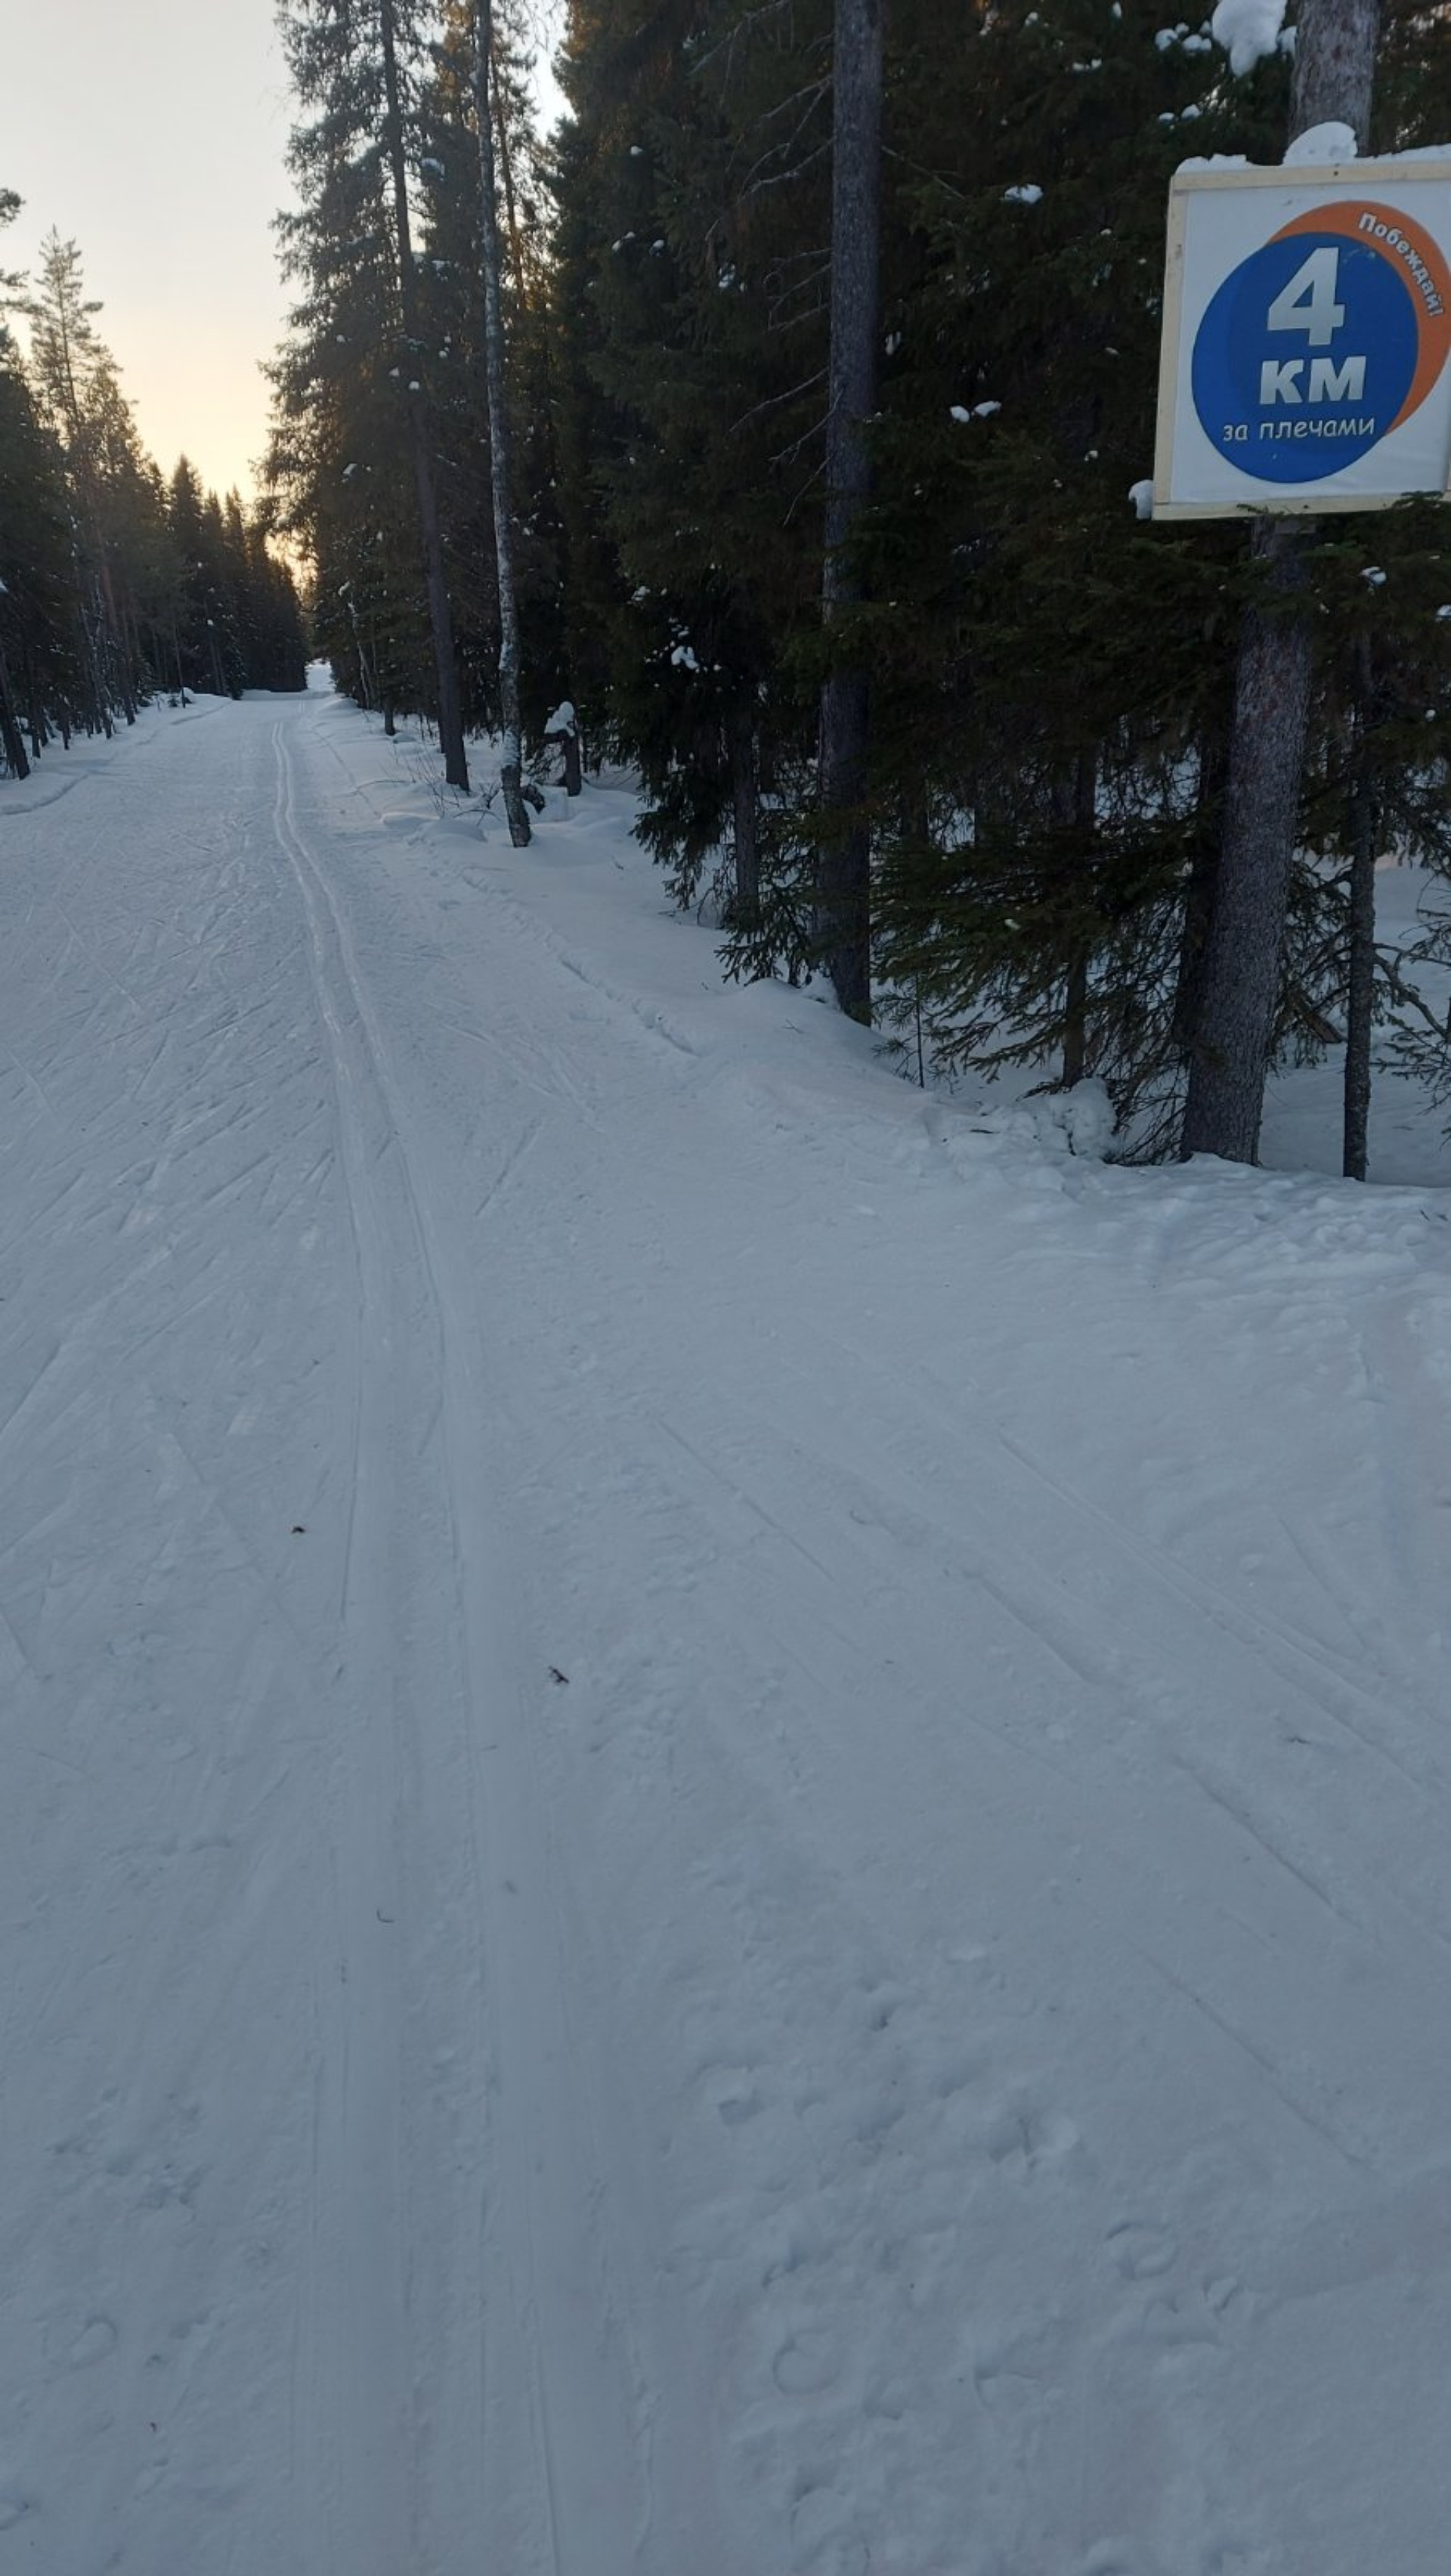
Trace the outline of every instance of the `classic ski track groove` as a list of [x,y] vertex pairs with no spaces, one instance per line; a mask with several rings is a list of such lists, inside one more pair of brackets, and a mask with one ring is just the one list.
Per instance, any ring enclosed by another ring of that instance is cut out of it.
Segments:
[[[506,1633],[508,1592],[496,1561],[496,1507],[486,1473],[488,1399],[472,1286],[416,1172],[405,1110],[339,904],[297,822],[290,756],[280,724],[275,738],[280,777],[278,839],[297,879],[308,920],[315,983],[332,1053],[363,1316],[386,1307],[389,1252],[378,1225],[373,1182],[355,1125],[359,1076],[375,1093],[431,1306],[443,1385],[442,1430],[457,1617],[467,1685],[461,1730],[470,1788],[469,1824],[494,2077],[487,2177],[480,2426],[491,2383],[522,2364],[533,2395],[547,2521],[548,2567],[559,2576],[627,2576],[649,2499],[614,2525],[622,2440],[633,2447],[649,2486],[638,2412],[622,2391],[618,2347],[635,2348],[608,2234],[609,2194],[592,2144],[580,2158],[570,2141],[588,2126],[545,1849],[540,1837],[542,1794],[530,1747],[530,1713]],[[547,1957],[555,2026],[540,2038],[528,2028],[540,1997],[521,2010],[509,1991],[523,1961],[504,1882],[512,1864],[514,1889],[527,1870],[540,1882],[530,1908],[535,1972]],[[489,1195],[501,1189],[539,1134],[536,1120],[512,1147]],[[578,2293],[597,2275],[604,2305],[596,2325],[575,2312]],[[371,2244],[380,2212],[355,2205],[350,2228],[358,2249]],[[372,1947],[366,1891],[343,1895],[364,1945]],[[523,2237],[528,2274],[506,2294],[511,2241]],[[386,2554],[370,2561],[335,2558],[336,2576],[360,2576],[365,2563],[394,2576]],[[367,1431],[359,1405],[356,1492],[366,1493]],[[377,2401],[349,2426],[360,2450],[376,2429]],[[560,2468],[559,2412],[568,2420],[570,2474]],[[499,1757],[481,1778],[486,1727]],[[561,1074],[556,1095],[577,1108],[576,1087]],[[351,1599],[357,1534],[349,1531],[347,1593]],[[357,2160],[348,2143],[336,2149],[350,2176]],[[551,2168],[547,2189],[535,2179],[541,2161]],[[484,2457],[486,2518],[491,2465]],[[510,2326],[499,2331],[507,2295]]]

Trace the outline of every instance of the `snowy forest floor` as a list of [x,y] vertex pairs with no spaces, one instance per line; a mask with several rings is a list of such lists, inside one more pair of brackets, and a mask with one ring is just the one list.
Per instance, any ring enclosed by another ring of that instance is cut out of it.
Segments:
[[1451,1298],[1451,1163],[1413,1094],[1383,1094],[1372,1189],[1333,1179],[1332,1075],[1281,1086],[1266,1170],[1110,1168],[894,1078],[863,1033],[784,986],[721,989],[711,933],[669,914],[619,788],[554,800],[528,853],[431,791],[422,753],[322,694],[169,713],[0,795],[0,2053],[0,2576],[1363,2576],[1444,2566],[1451,2496],[1443,2375],[1451,2330]]

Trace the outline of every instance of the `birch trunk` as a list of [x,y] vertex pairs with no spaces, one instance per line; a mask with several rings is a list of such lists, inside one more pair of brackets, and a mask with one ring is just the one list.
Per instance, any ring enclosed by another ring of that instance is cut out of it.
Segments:
[[[862,595],[858,577],[847,561],[847,547],[869,489],[868,423],[876,403],[883,38],[880,0],[836,0],[833,87],[832,246],[822,621],[826,628]],[[860,811],[866,787],[870,688],[864,670],[837,667],[828,674],[821,696],[818,777],[823,833],[816,874],[815,939],[843,1013],[870,1023],[870,831]]]
[[[1307,608],[1286,611],[1293,594],[1304,591],[1305,524],[1266,517],[1255,524],[1251,550],[1264,565],[1280,612],[1270,621],[1259,608],[1247,613],[1241,635],[1224,822],[1191,1057],[1181,1150],[1253,1163],[1257,1158],[1265,1082],[1273,1049],[1288,894],[1296,837],[1312,676],[1312,632]],[[1304,0],[1299,14],[1290,122],[1291,138],[1321,122],[1340,119],[1353,127],[1362,148],[1367,140],[1379,25],[1379,0]]]
[[480,217],[485,313],[485,360],[489,418],[490,464],[500,626],[498,681],[503,738],[500,778],[511,841],[516,848],[528,846],[532,832],[522,790],[522,733],[520,703],[521,646],[512,544],[510,445],[501,280],[501,254],[491,96],[493,53],[492,0],[474,0],[475,105],[480,171]]
[[[448,783],[467,793],[469,786],[454,643],[440,520],[425,418],[420,395],[405,395],[438,693],[438,729]],[[395,36],[393,0],[379,0],[386,114],[386,149],[393,193],[397,246],[400,312],[409,364],[421,362],[416,273],[412,247]]]

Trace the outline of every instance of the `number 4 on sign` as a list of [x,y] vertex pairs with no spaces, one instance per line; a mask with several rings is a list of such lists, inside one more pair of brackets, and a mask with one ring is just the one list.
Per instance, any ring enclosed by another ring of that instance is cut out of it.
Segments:
[[1328,246],[1314,249],[1268,308],[1267,327],[1270,332],[1304,332],[1309,347],[1327,348],[1346,319],[1345,307],[1337,301],[1339,248]]

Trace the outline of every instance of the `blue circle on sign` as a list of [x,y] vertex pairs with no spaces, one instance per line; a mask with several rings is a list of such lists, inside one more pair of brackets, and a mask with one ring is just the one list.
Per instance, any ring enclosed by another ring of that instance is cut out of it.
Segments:
[[1410,390],[1418,361],[1418,320],[1410,289],[1396,268],[1375,248],[1341,234],[1299,231],[1267,243],[1233,270],[1210,300],[1195,338],[1191,387],[1200,424],[1216,451],[1255,480],[1283,483],[1320,481],[1366,454],[1387,434]]

